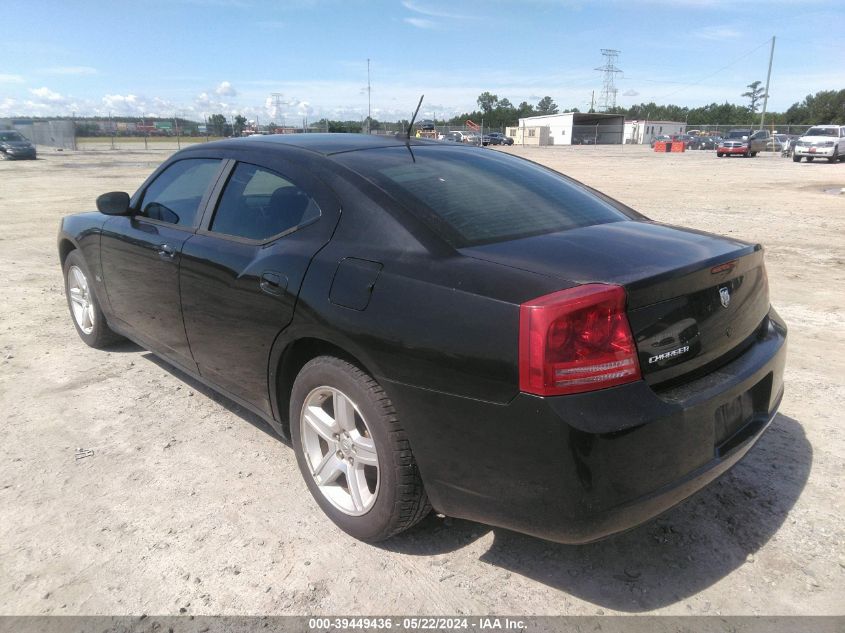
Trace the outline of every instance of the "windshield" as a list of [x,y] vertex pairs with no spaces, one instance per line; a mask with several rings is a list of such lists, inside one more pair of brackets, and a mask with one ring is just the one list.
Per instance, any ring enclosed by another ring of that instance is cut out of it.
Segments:
[[455,247],[502,241],[579,227],[631,219],[609,202],[563,176],[530,162],[495,152],[476,151],[443,145],[436,147],[401,147],[367,150],[337,155],[333,158],[376,184],[427,224]]
[[813,127],[808,130],[805,134],[805,136],[826,136],[839,137],[839,130],[834,127],[829,128],[817,127]]
[[730,131],[727,138],[734,139],[738,138],[741,139],[750,135],[750,130],[734,130]]
[[19,142],[27,140],[16,131],[0,131],[0,141],[10,141]]

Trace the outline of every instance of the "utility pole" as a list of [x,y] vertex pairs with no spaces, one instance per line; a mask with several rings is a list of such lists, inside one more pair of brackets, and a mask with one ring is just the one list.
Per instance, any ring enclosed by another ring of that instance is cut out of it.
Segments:
[[763,129],[767,105],[767,101],[769,96],[769,88],[771,73],[775,43],[775,35],[772,39],[770,54],[767,77],[764,97],[764,101],[761,114],[760,127],[761,131]]
[[371,92],[370,69],[370,58],[367,58],[367,76],[368,84],[367,82],[368,104],[367,133],[370,134],[371,130]]

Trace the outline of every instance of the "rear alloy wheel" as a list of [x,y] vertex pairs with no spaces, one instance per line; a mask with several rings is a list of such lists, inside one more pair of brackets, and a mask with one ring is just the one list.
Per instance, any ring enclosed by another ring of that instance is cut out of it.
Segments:
[[412,526],[428,514],[430,507],[406,436],[391,401],[374,379],[355,365],[336,357],[322,356],[309,361],[301,370],[294,383],[290,402],[291,437],[300,470],[312,495],[328,517],[343,530],[358,539],[373,542],[386,539]]
[[66,297],[74,325],[80,337],[89,346],[99,349],[107,347],[123,338],[110,329],[103,314],[91,283],[92,278],[85,262],[78,250],[72,250],[65,260],[64,270]]

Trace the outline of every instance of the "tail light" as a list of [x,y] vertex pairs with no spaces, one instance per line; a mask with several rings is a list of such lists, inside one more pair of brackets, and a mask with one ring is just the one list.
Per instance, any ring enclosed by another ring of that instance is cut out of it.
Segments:
[[519,350],[519,375],[521,391],[543,396],[561,395],[591,391],[634,381],[641,377],[634,341],[625,311],[626,293],[620,285],[586,284],[540,297],[520,305]]

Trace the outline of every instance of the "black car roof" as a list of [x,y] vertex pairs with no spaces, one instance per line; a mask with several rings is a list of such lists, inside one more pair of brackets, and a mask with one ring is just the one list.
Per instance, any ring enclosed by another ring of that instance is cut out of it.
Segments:
[[435,141],[397,136],[340,133],[301,133],[299,134],[284,134],[244,137],[213,142],[203,145],[209,148],[228,148],[250,146],[263,149],[267,149],[275,145],[299,148],[325,155],[369,149],[410,145],[414,146],[423,145],[442,145]]

